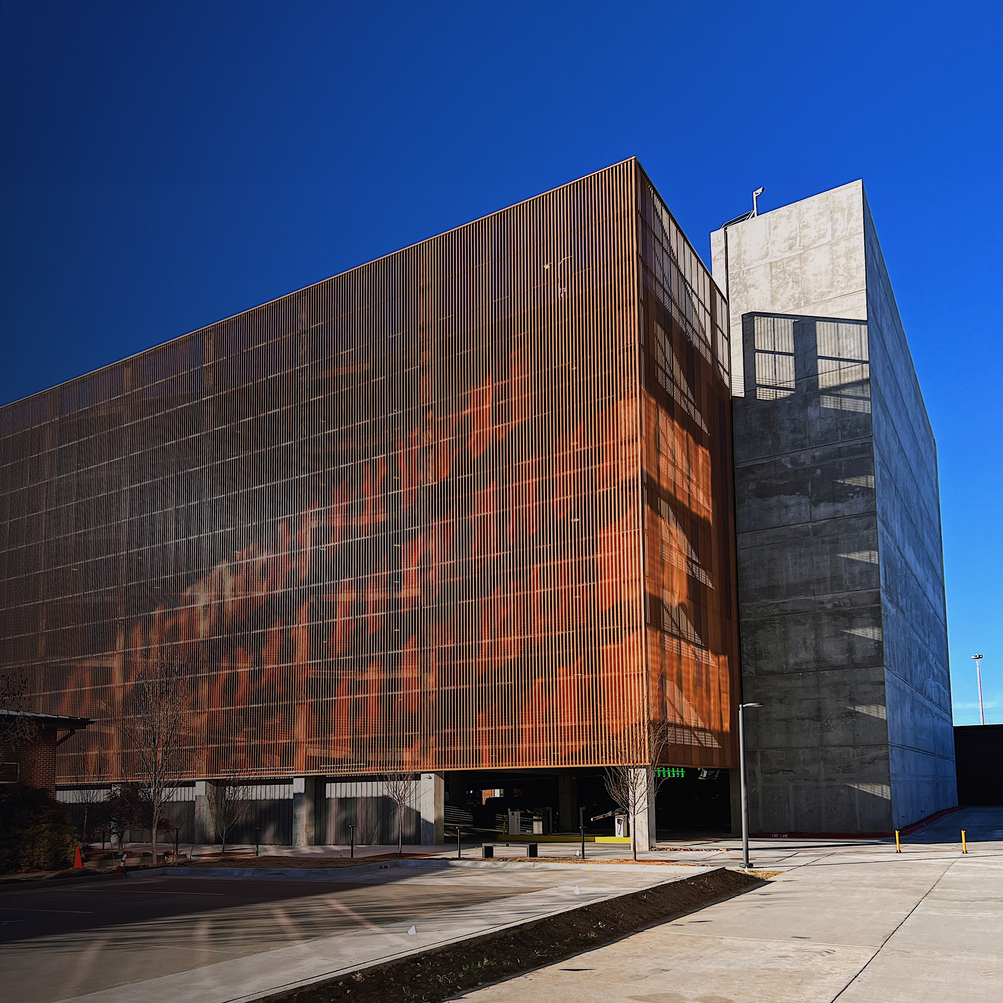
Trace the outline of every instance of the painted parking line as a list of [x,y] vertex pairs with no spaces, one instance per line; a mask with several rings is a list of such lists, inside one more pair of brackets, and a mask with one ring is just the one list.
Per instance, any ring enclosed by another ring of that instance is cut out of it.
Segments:
[[[150,895],[170,895],[187,896],[210,897],[224,897],[227,893],[217,893],[201,891],[160,890],[143,887],[136,887],[124,888],[115,888],[114,891],[130,894],[137,894],[145,896]],[[101,889],[107,891],[111,891],[111,889]]]
[[51,913],[90,915],[94,914],[94,910],[74,910],[60,909],[34,908],[15,906],[13,908],[15,912],[28,912]]

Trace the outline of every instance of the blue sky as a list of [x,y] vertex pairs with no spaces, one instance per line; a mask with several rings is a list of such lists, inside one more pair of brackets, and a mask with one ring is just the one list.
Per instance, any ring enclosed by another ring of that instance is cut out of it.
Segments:
[[0,404],[16,399],[636,154],[706,261],[709,231],[748,208],[750,190],[764,184],[763,211],[863,177],[938,442],[955,723],[979,721],[972,653],[982,652],[987,721],[1003,723],[1003,629],[1000,622],[1001,346],[999,311],[1003,205],[1003,29],[997,0],[955,2],[715,3],[393,4],[173,2],[169,4],[0,0],[0,339]]

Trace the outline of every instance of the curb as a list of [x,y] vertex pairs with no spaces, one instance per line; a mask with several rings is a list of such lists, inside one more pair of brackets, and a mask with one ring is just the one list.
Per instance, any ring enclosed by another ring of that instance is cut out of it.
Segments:
[[531,859],[498,857],[487,860],[474,858],[465,859],[432,858],[428,860],[399,861],[399,866],[408,867],[419,867],[433,865],[443,865],[451,867],[487,868],[510,867],[524,869],[538,869],[542,870],[572,868],[608,872],[618,872],[651,873],[651,867],[697,867],[714,869],[712,865],[704,863],[692,864],[669,860],[659,860],[617,863],[601,859],[558,860],[543,858]]
[[341,874],[357,877],[360,872],[367,872],[399,866],[396,862],[392,863],[361,864],[356,867],[302,868],[263,867],[251,868],[229,867],[191,867],[183,865],[158,869],[157,873],[170,877],[210,877],[252,880],[338,880]]
[[959,805],[948,809],[943,809],[900,830],[900,835],[907,836],[948,815],[961,810],[963,806]]
[[[543,936],[549,923],[557,918],[580,917],[585,920],[598,908],[614,903],[629,905],[632,900],[673,889],[682,889],[714,875],[732,874],[731,887],[708,894],[699,904],[687,903],[680,908],[668,910],[654,922],[642,922],[636,925],[626,924],[624,929],[608,929],[606,936],[554,957],[540,960],[528,966],[497,974],[490,984],[479,984],[478,988],[501,981],[615,941],[653,925],[658,925],[726,900],[768,882],[724,867],[717,867],[691,877],[661,882],[641,890],[609,895],[588,904],[563,908],[529,920],[518,920],[487,932],[464,936],[392,958],[331,972],[275,989],[233,998],[230,1003],[313,1003],[321,999],[328,1000],[344,998],[339,985],[347,980],[379,978],[377,991],[381,1000],[394,998],[393,978],[396,973],[406,973],[409,966],[421,966],[424,959],[435,956],[446,957],[474,946],[497,944],[522,929],[539,927]],[[356,984],[350,990],[353,997],[361,994]]]
[[128,877],[126,873],[113,870],[108,871],[88,872],[78,875],[68,875],[60,877],[35,876],[27,877],[8,877],[0,878],[0,887],[21,886],[32,886],[41,885],[45,887],[50,887],[92,880],[104,880]]
[[541,860],[534,861],[499,858],[490,861],[474,859],[455,860],[436,858],[420,858],[362,864],[355,867],[321,868],[287,868],[191,867],[181,866],[164,868],[146,872],[182,877],[212,877],[251,880],[300,880],[304,881],[329,880],[354,880],[362,873],[402,868],[441,870],[454,868],[495,869],[501,867],[532,870],[544,870],[585,869],[595,871],[621,873],[625,870],[637,873],[653,874],[652,867],[708,867],[703,864],[686,864],[673,861],[617,864],[599,861],[570,862]]

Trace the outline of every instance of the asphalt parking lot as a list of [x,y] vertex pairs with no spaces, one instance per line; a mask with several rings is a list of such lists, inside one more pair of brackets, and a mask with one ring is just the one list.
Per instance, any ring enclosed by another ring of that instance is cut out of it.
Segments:
[[44,1003],[107,989],[332,935],[398,926],[454,907],[476,907],[530,890],[506,884],[480,887],[408,881],[378,884],[258,880],[243,881],[221,878],[144,876],[140,873],[123,880],[90,881],[67,886],[0,889],[0,963],[4,985],[0,996],[23,1003]]
[[[319,881],[315,871],[283,869],[290,848],[268,858],[275,871],[238,878],[144,874],[58,886],[0,886],[0,999],[31,1003],[128,1003],[147,998],[220,1003],[246,1003],[273,989],[286,988],[638,888],[738,862],[738,841],[731,837],[682,839],[642,857],[677,862],[677,867],[626,866],[603,862],[604,857],[623,854],[623,847],[590,843],[588,861],[575,865],[439,860],[327,870]],[[656,1003],[947,1003],[1003,999],[1003,807],[953,812],[907,837],[898,855],[893,840],[774,839],[752,841],[755,865],[784,872],[769,884],[722,903],[464,997],[478,1003],[629,1000]],[[543,844],[541,854],[567,857],[575,844]],[[300,858],[343,855],[337,847],[299,851]],[[960,829],[967,830],[970,853],[961,854]],[[499,848],[502,856],[523,852],[514,846]],[[438,847],[445,858],[456,851]]]
[[303,873],[288,880],[273,876],[242,878],[135,873],[124,879],[85,880],[52,888],[41,884],[0,886],[0,998],[25,1003],[49,1003],[76,998],[105,1003],[130,1003],[140,997],[219,1003],[253,999],[265,992],[527,919],[694,872],[694,868],[573,869],[481,865],[451,866],[444,861],[421,866],[370,866],[363,871],[332,870],[319,879]]
[[[264,927],[273,937],[299,940],[326,935],[333,930],[391,924],[420,912],[431,913],[460,905],[475,905],[522,892],[519,888],[501,884],[494,890],[403,884],[399,887],[339,882],[332,891],[330,884],[276,880],[243,881],[221,878],[144,877],[141,873],[124,880],[89,882],[84,885],[0,890],[0,945],[42,937],[79,936],[100,937],[107,928],[125,926],[137,930],[142,923],[156,926],[148,939],[155,944],[158,932],[170,932],[172,946],[187,951],[199,945],[184,942],[194,936],[197,942],[211,939],[214,949],[241,951],[254,942],[258,931]],[[199,921],[186,932],[183,921],[197,914]]]

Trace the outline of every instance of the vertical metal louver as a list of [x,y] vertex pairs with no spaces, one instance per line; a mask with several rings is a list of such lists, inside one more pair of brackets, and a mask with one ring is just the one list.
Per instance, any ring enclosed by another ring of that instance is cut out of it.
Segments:
[[129,755],[118,743],[129,687],[141,665],[168,649],[186,657],[194,694],[189,739],[194,775],[360,774],[382,770],[593,765],[615,758],[615,734],[659,707],[677,713],[685,762],[719,766],[727,759],[728,681],[734,669],[727,412],[727,332],[722,298],[634,161],[628,161],[0,410],[3,599],[0,611],[0,666],[29,678],[35,708],[95,718],[97,724],[67,745],[60,772],[67,779],[129,776]]

